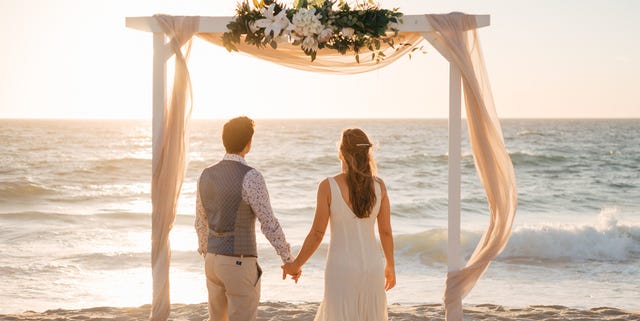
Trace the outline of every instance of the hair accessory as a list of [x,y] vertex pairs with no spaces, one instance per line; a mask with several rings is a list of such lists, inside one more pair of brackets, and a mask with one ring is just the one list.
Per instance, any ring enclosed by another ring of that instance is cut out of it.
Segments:
[[369,147],[372,145],[368,143],[358,143],[360,144],[356,144],[356,146],[360,147],[367,146],[365,147]]

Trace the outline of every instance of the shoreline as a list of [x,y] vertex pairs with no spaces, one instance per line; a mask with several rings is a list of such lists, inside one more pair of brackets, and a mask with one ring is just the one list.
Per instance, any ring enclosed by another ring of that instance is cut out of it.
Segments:
[[[632,311],[609,307],[601,307],[586,309],[578,309],[557,305],[533,305],[525,307],[508,307],[492,304],[480,304],[476,305],[464,305],[465,320],[592,320],[640,320],[640,311]],[[144,305],[139,307],[99,307],[80,309],[57,309],[41,312],[27,311],[16,314],[0,314],[0,321],[47,320],[114,320],[123,321],[148,319],[150,309],[150,305]],[[282,321],[286,320],[307,321],[312,321],[319,303],[262,302],[259,307],[257,321]],[[444,320],[444,309],[442,304],[431,304],[405,305],[393,304],[388,307],[390,321],[413,321],[429,319]],[[208,315],[206,302],[197,304],[172,304],[170,320],[206,320]]]

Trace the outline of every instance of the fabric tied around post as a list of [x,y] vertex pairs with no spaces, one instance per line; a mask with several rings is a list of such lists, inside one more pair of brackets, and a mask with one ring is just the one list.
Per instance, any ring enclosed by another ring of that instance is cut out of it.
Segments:
[[[166,44],[175,58],[174,82],[171,96],[168,105],[165,101],[161,127],[162,136],[160,140],[158,159],[154,160],[156,165],[152,174],[151,194],[152,202],[152,243],[151,256],[153,283],[153,300],[149,320],[164,321],[168,319],[170,311],[170,294],[169,271],[171,255],[169,239],[169,234],[175,220],[177,204],[185,173],[188,153],[188,127],[191,111],[191,86],[187,63],[191,46],[191,39],[199,24],[199,17],[177,17],[162,15],[153,16],[163,29],[169,40]],[[186,45],[186,53],[183,54],[182,47]]]
[[512,162],[504,144],[501,126],[496,114],[491,90],[473,17],[460,13],[453,13],[444,15],[426,15],[430,24],[437,32],[428,38],[435,48],[460,70],[462,77],[469,135],[475,166],[486,193],[490,215],[489,225],[465,266],[461,270],[447,272],[444,298],[447,321],[461,321],[463,316],[461,301],[470,291],[486,270],[493,259],[502,252],[509,239],[517,205],[516,179]]

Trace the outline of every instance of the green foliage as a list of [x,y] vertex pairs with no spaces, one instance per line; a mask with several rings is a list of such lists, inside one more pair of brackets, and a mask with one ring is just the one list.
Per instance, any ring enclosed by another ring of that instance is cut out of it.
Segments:
[[[361,58],[359,54],[363,49],[371,51],[371,59],[379,62],[384,59],[385,55],[381,49],[384,45],[395,49],[394,37],[398,34],[397,24],[402,23],[401,17],[404,15],[395,8],[391,10],[382,9],[372,0],[363,0],[352,6],[344,0],[338,2],[329,0],[294,0],[292,9],[288,9],[274,0],[253,0],[255,7],[250,6],[248,0],[237,5],[235,20],[227,25],[228,31],[222,35],[224,46],[230,51],[237,51],[236,45],[242,41],[247,44],[256,46],[260,48],[268,45],[275,49],[278,45],[274,38],[288,36],[291,43],[296,46],[300,45],[305,54],[314,62],[318,49],[329,48],[344,55],[350,52],[354,52],[355,60],[359,63]],[[266,18],[260,10],[272,10],[274,16],[284,10],[289,24],[288,28],[283,28],[279,35],[265,34],[265,28],[255,28],[255,22]],[[322,25],[322,31],[304,35],[298,33],[299,28],[292,23],[294,17],[301,10],[314,10],[315,19]],[[303,40],[314,45],[305,47]]]

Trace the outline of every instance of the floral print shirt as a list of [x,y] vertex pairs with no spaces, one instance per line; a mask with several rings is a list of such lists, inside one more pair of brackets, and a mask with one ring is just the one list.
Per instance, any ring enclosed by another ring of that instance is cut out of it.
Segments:
[[[265,181],[261,173],[257,169],[252,169],[244,175],[242,190],[242,199],[249,204],[261,225],[261,230],[281,258],[283,262],[288,263],[293,261],[290,246],[278,221],[273,212]],[[198,235],[199,245],[198,252],[204,256],[207,252],[207,247],[209,228],[205,209],[200,198],[199,190],[196,191],[196,214],[195,227]],[[223,160],[230,160],[239,162],[245,165],[248,165],[243,157],[235,154],[225,154]]]

